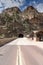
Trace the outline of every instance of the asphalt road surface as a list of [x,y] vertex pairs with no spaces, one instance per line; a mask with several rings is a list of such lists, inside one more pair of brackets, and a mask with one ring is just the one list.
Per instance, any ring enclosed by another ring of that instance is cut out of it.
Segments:
[[17,46],[9,45],[10,46],[6,45],[1,48],[0,49],[0,65],[16,65],[16,61],[17,53]]
[[[22,41],[23,44],[25,42],[25,44],[26,44],[27,41],[27,39],[18,39],[15,41],[12,42],[1,47],[0,47],[0,65],[43,65],[43,49],[41,49],[34,45],[16,45],[16,44],[21,44],[21,42],[20,41]],[[24,40],[23,42],[22,40]],[[15,44],[15,43],[17,43]],[[30,42],[29,43],[30,43]],[[12,44],[11,43],[12,43]],[[11,45],[10,44],[11,44]]]
[[25,65],[43,65],[43,50],[42,50],[39,48],[35,46],[21,46],[21,51],[24,59]]

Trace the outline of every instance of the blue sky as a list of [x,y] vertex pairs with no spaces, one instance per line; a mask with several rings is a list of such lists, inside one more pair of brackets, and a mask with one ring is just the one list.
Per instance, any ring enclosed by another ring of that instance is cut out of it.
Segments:
[[23,12],[24,8],[25,10],[27,6],[31,6],[31,5],[35,7],[39,12],[43,12],[43,0],[0,0],[0,12],[2,12],[2,10],[7,8],[16,6],[19,7]]

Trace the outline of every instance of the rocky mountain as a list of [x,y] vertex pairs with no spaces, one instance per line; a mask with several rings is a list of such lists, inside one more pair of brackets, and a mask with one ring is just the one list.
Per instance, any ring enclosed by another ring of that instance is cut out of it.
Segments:
[[37,30],[42,29],[43,31],[43,13],[38,12],[34,7],[30,6],[28,7],[27,7],[22,13],[18,7],[15,7],[9,8],[3,11],[0,15],[0,37],[9,37],[16,36],[21,33],[25,34],[29,34],[32,30]]
[[25,18],[31,19],[38,16],[39,13],[34,7],[30,6],[31,7],[28,7],[23,11],[22,15],[26,17]]

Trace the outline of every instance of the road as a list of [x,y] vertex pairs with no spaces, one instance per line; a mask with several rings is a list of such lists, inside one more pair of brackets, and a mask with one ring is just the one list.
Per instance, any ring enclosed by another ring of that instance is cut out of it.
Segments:
[[15,65],[16,63],[17,51],[17,46],[9,45],[10,46],[6,45],[1,48],[0,49],[0,65]]
[[[0,48],[0,65],[43,65],[43,49],[39,48],[35,45],[31,45],[32,42],[31,42],[27,40],[28,39],[24,38],[19,39],[21,38],[17,39],[1,47]],[[28,44],[28,43],[26,42],[29,42],[29,44],[28,46],[27,44],[26,46],[27,43]],[[21,43],[24,44],[25,44],[24,46],[23,44],[22,46]]]
[[25,65],[43,65],[43,50],[42,50],[39,48],[35,46],[21,46],[21,51],[24,58]]

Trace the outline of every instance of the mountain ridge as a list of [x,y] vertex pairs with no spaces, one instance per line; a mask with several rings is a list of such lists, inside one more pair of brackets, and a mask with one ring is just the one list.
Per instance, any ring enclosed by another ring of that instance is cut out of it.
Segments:
[[[2,29],[0,33],[0,35],[4,34],[4,37],[8,37],[6,36],[10,37],[11,35],[11,37],[17,35],[22,32],[22,33],[27,34],[28,34],[33,30],[38,30],[42,28],[43,28],[43,13],[39,13],[33,6],[31,6],[27,7],[23,12],[17,7],[14,7],[6,9],[0,14],[0,29]],[[6,30],[5,31],[3,34],[2,30]],[[6,31],[7,31],[7,32],[6,33]],[[14,34],[15,34],[16,35],[14,35]]]

